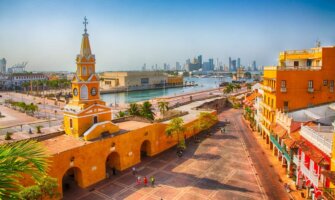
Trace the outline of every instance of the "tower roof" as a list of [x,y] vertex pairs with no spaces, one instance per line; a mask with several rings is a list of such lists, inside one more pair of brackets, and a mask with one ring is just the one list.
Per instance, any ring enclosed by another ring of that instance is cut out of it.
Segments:
[[88,34],[86,33],[84,33],[83,36],[81,46],[80,55],[83,57],[87,57],[91,55],[92,54],[91,51],[89,40]]
[[87,31],[87,27],[86,27],[88,23],[86,16],[84,18],[84,22],[83,22],[85,29],[84,27],[84,32],[81,45],[80,55],[83,57],[88,57],[92,55],[91,51],[88,34]]

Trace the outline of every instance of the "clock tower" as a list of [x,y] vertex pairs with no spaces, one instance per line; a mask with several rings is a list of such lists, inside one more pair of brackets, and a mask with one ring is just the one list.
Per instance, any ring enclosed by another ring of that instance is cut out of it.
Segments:
[[[111,109],[105,105],[105,102],[100,99],[99,84],[99,79],[95,72],[95,55],[91,51],[88,32],[86,27],[88,23],[85,16],[83,24],[85,28],[82,38],[80,53],[77,55],[76,60],[77,67],[76,72],[72,80],[72,91],[73,99],[64,107],[64,129],[66,134],[78,137],[82,137],[86,140],[95,138],[101,134],[96,132],[96,130],[102,123],[105,129],[112,126],[106,124],[111,124],[114,126],[111,122]],[[111,130],[104,130],[105,133],[107,131],[111,133]],[[113,131],[118,127],[112,127]],[[101,127],[97,129],[101,130]]]

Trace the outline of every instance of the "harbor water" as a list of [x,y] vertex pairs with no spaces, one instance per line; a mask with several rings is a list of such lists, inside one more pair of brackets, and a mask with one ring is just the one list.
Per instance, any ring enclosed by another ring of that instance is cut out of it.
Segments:
[[120,105],[127,103],[131,103],[148,100],[153,98],[165,96],[170,96],[177,95],[185,93],[194,92],[209,89],[217,88],[221,82],[231,82],[231,77],[215,78],[204,78],[184,77],[184,81],[190,82],[194,81],[195,84],[199,84],[196,86],[183,87],[175,88],[170,88],[150,90],[138,91],[134,91],[118,93],[102,94],[102,99],[110,106],[115,104]]

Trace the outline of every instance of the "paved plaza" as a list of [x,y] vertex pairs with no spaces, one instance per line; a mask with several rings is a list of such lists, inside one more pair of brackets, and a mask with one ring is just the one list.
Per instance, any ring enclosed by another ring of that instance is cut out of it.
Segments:
[[[88,188],[71,188],[64,193],[64,199],[90,199],[94,200],[103,199],[165,199],[253,199],[268,199],[260,182],[257,173],[254,168],[248,152],[237,128],[237,124],[233,119],[227,127],[225,134],[220,133],[218,128],[224,124],[221,122],[209,131],[213,135],[209,136],[204,133],[200,134],[201,142],[196,144],[193,138],[187,140],[188,148],[181,158],[176,157],[176,149],[174,148],[153,157],[147,157],[141,163],[136,166],[138,173],[141,177],[145,176],[149,179],[153,175],[156,180],[155,187],[144,186],[143,182],[139,185],[136,184],[136,176],[132,175],[130,169],[119,173],[115,176],[111,175],[110,178]],[[225,112],[220,115],[221,121],[225,116]]]

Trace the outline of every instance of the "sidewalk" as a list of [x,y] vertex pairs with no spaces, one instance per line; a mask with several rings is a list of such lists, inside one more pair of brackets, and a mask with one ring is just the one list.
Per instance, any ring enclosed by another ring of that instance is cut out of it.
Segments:
[[[279,177],[275,177],[273,178],[278,178],[280,182],[282,182],[283,188],[285,183],[289,184],[291,191],[289,194],[290,197],[295,200],[302,200],[306,198],[301,197],[301,192],[305,193],[304,197],[305,196],[307,195],[306,190],[297,190],[295,186],[295,182],[290,178],[287,176],[286,169],[285,167],[282,167],[281,163],[273,153],[273,150],[271,150],[269,144],[266,144],[266,140],[261,138],[263,137],[257,132],[251,130],[258,142],[262,147],[264,154],[266,154],[274,170],[278,173]],[[249,129],[250,129],[249,122],[243,118],[248,125]]]

